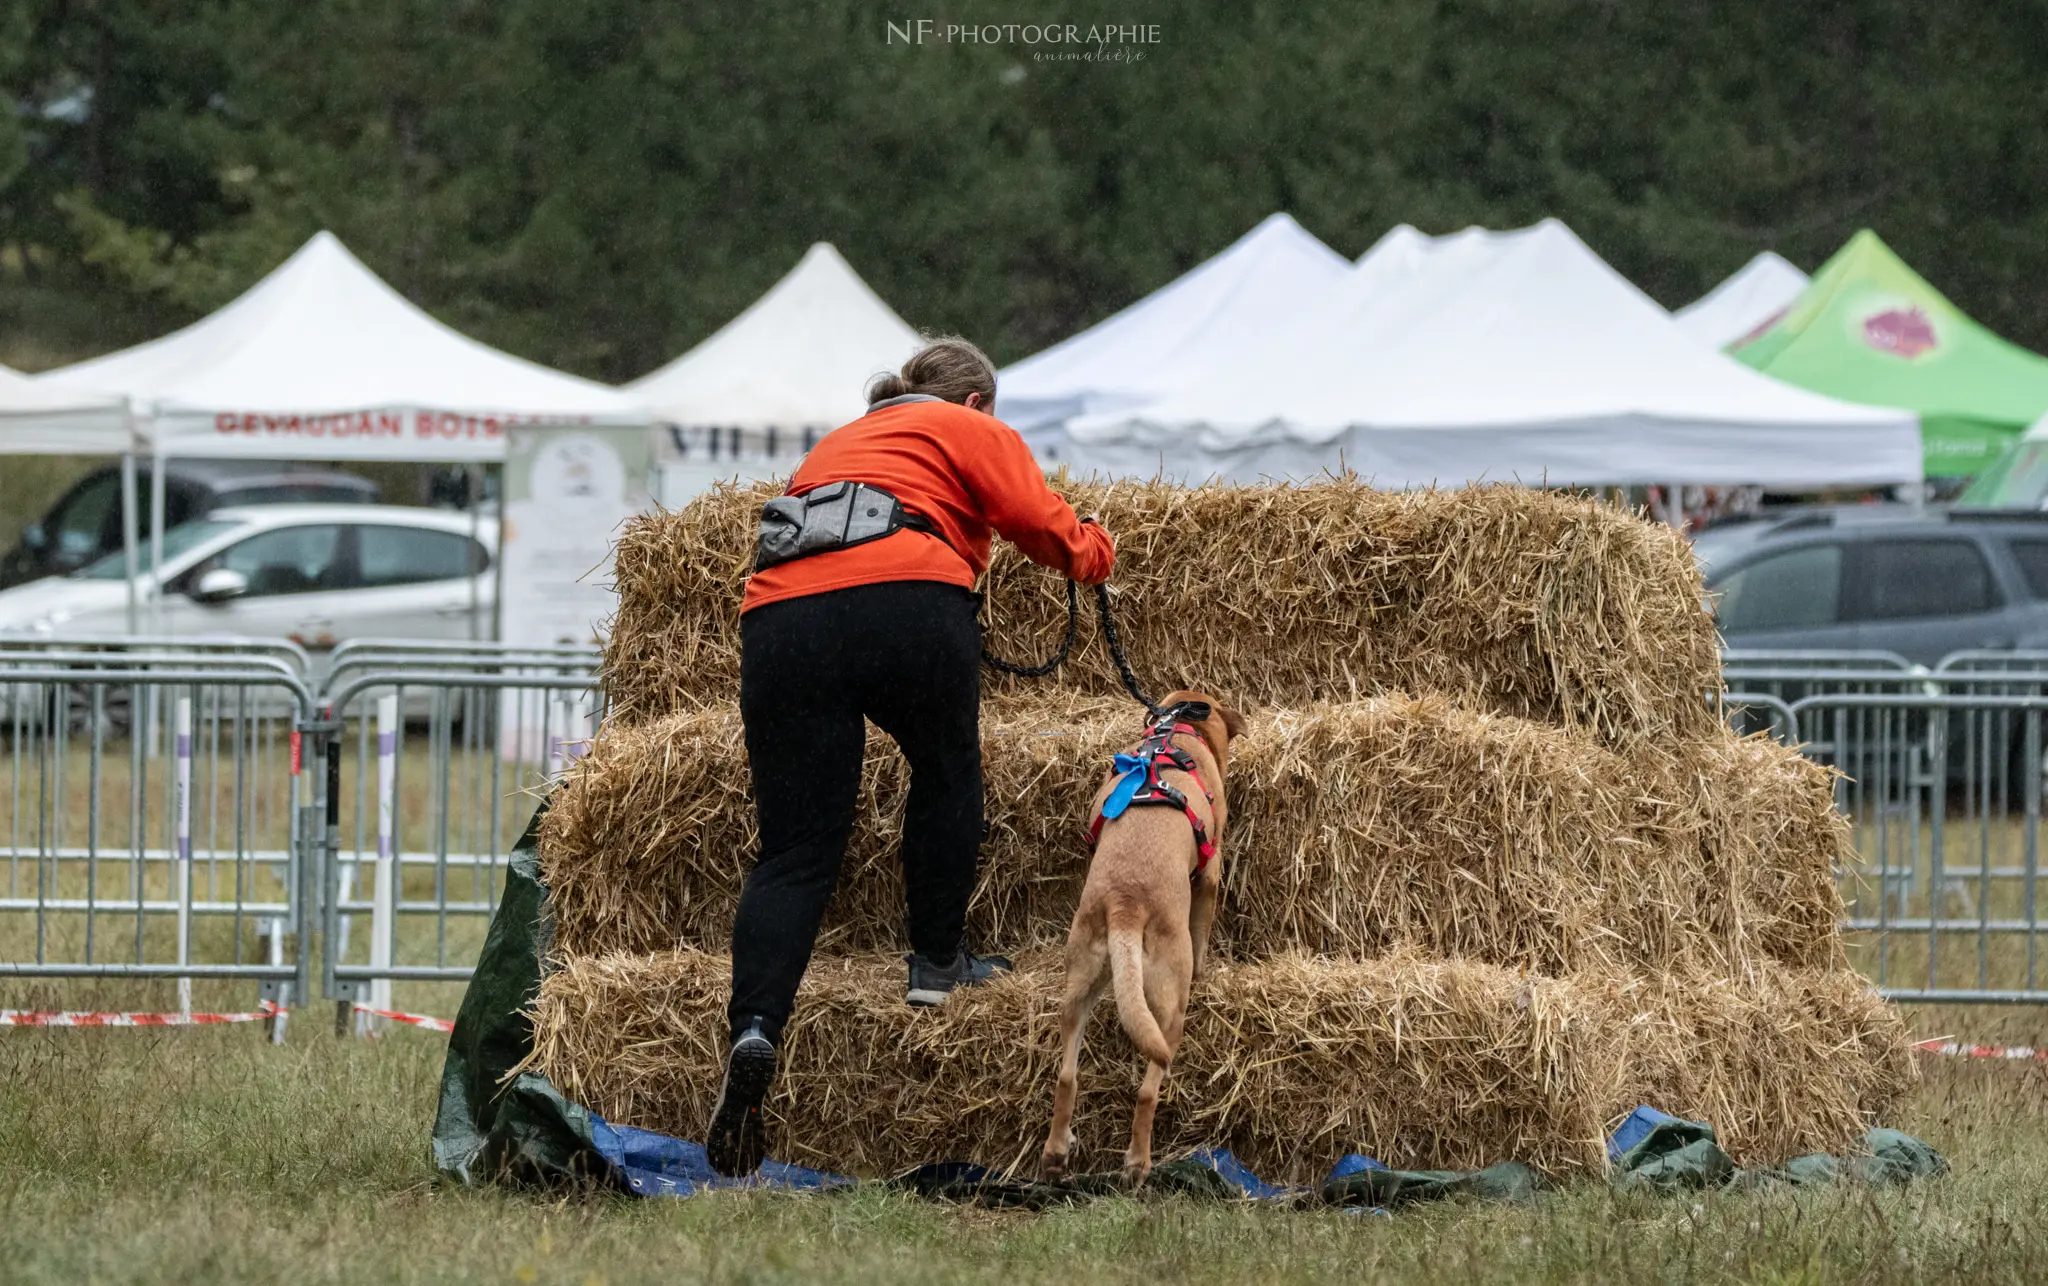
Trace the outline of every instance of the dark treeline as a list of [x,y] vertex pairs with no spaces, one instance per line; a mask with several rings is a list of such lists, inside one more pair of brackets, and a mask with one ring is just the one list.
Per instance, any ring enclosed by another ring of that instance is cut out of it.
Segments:
[[[325,225],[396,286],[449,322],[518,353],[608,380],[634,377],[701,338],[772,283],[814,239],[832,240],[912,324],[969,333],[1007,361],[1102,317],[1216,251],[1273,209],[1286,209],[1348,256],[1403,219],[1433,232],[1558,216],[1664,304],[1685,302],[1764,247],[1812,268],[1859,226],[1871,225],[1960,304],[2017,341],[2048,350],[2048,9],[2038,0],[1786,4],[1739,0],[1384,0],[1361,6],[1191,0],[1123,13],[1012,0],[925,11],[847,2],[753,5],[621,0],[0,0],[0,202],[0,356],[42,365],[146,336],[228,299]],[[1117,42],[1136,62],[1046,61],[1061,46],[944,41],[948,24],[1156,24],[1157,43]],[[931,22],[921,46],[889,37],[920,17]]]

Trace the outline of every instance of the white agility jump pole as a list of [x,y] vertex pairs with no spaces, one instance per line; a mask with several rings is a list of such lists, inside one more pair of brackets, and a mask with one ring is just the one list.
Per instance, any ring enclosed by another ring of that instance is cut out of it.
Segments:
[[[177,917],[177,961],[180,966],[190,964],[190,940],[192,897],[191,833],[192,829],[192,704],[190,696],[179,696],[174,707],[174,814],[176,857],[173,877],[176,883]],[[189,1016],[192,1011],[191,977],[182,975],[177,982],[179,1013]]]

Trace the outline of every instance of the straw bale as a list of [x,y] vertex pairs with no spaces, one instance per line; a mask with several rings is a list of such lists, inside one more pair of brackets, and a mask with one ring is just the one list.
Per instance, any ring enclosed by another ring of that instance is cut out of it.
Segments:
[[[1308,1181],[1346,1151],[1367,1150],[1391,1164],[1474,1167],[1512,1156],[1554,1172],[1599,1165],[1597,1100],[1581,1079],[1592,1036],[1568,985],[1468,963],[1412,959],[1336,964],[1292,957],[1217,969],[1196,987],[1186,1037],[1154,1129],[1159,1156],[1209,1143],[1229,1147],[1264,1176]],[[940,1010],[906,1006],[900,963],[836,958],[814,961],[786,1038],[782,1072],[770,1103],[778,1157],[844,1171],[885,1175],[930,1160],[963,1159],[1001,1166],[1034,1161],[1047,1127],[1057,1056],[1058,961],[1040,956],[1015,976],[957,994]],[[725,956],[688,952],[571,960],[544,981],[536,1009],[533,1065],[607,1119],[697,1138],[719,1085],[729,964]],[[1082,1164],[1111,1169],[1119,1162],[1142,1065],[1101,1005],[1084,1052],[1079,1134]]]
[[1704,927],[1715,936],[1752,943],[1756,955],[1806,969],[1842,969],[1849,964],[1839,924],[1845,912],[1837,881],[1839,872],[1854,867],[1854,843],[1850,825],[1834,804],[1838,773],[1763,734],[1736,738],[1733,734],[1688,745],[1673,761],[1681,778],[1673,791],[1698,820],[1703,878],[1719,887],[1715,895],[1701,899],[1720,916]]
[[[1389,494],[1345,475],[1307,486],[1206,487],[1054,481],[1079,511],[1099,513],[1120,549],[1113,584],[1120,629],[1139,677],[1159,692],[1183,685],[1232,692],[1254,706],[1294,705],[1398,691],[1442,692],[1473,708],[1595,731],[1611,745],[1672,744],[1712,733],[1713,716],[1700,697],[1720,684],[1717,639],[1687,546],[1671,531],[1604,502],[1510,486]],[[612,719],[626,724],[737,699],[738,611],[760,505],[774,484],[715,488],[679,511],[635,518],[620,535],[616,563],[620,603],[603,670]],[[1000,543],[986,580],[988,643],[999,655],[1021,659],[1050,655],[1066,626],[1063,582]],[[1121,691],[1090,611],[1070,663],[1052,680],[1002,682],[1051,684],[1100,695]]]
[[[1585,967],[1663,967],[1690,961],[1726,970],[1760,955],[1808,965],[1839,962],[1838,903],[1827,869],[1840,835],[1818,774],[1795,755],[1726,735],[1684,760],[1684,773],[1608,752],[1586,734],[1460,709],[1441,698],[1389,697],[1257,714],[1232,751],[1224,906],[1214,940],[1220,954],[1245,959],[1292,947],[1357,959],[1403,946],[1550,973]],[[577,954],[725,946],[739,887],[757,846],[738,717],[710,710],[605,731],[560,792],[543,827],[541,854],[564,951]],[[989,837],[969,922],[975,943],[1011,951],[1062,942],[1087,868],[1083,818],[1110,754],[1136,738],[1141,716],[1128,700],[1057,698],[991,704],[983,719]],[[877,733],[870,742],[854,836],[820,947],[825,951],[901,948],[903,906],[897,851],[907,773],[892,746]]]
[[1918,1079],[1905,1021],[1895,1007],[1879,998],[1866,978],[1848,969],[1791,969],[1757,964],[1737,978],[1678,974],[1576,977],[1604,1011],[1631,1015],[1608,1032],[1615,1045],[1608,1056],[1621,1080],[1610,1098],[1610,1124],[1639,1102],[1714,1124],[1723,1147],[1743,1163],[1770,1164],[1807,1151],[1838,1151],[1872,1123],[1873,1116],[1899,1100]]
[[[1900,1097],[1913,1074],[1901,1021],[1852,974],[1796,974],[1769,966],[1747,982],[1700,979],[1539,978],[1476,963],[1406,954],[1342,963],[1290,954],[1252,964],[1221,964],[1196,985],[1185,1042],[1163,1097],[1154,1140],[1159,1156],[1212,1143],[1230,1148],[1264,1176],[1309,1181],[1345,1151],[1363,1151],[1391,1165],[1468,1168],[1513,1158],[1555,1175],[1601,1168],[1603,1130],[1640,1101],[1715,1123],[1739,1161],[1765,1164],[1806,1149],[1841,1149]],[[1010,978],[960,993],[937,1011],[905,1006],[899,962],[831,957],[814,962],[786,1041],[781,1075],[769,1105],[779,1157],[869,1175],[950,1158],[1001,1166],[1033,1162],[1047,1126],[1056,1060],[1057,958],[1041,953]],[[535,1010],[534,1066],[607,1119],[694,1138],[700,1134],[719,1080],[729,964],[724,955],[687,951],[572,959],[545,980]],[[1079,1130],[1082,1165],[1112,1167],[1121,1155],[1140,1066],[1105,1005],[1098,1009],[1084,1056]]]
[[[726,946],[742,881],[759,848],[741,724],[736,711],[714,710],[675,715],[641,726],[607,726],[558,791],[542,826],[540,855],[561,951],[572,954]],[[969,927],[983,946],[1062,940],[1085,872],[1086,853],[1078,820],[1112,752],[1137,737],[1134,704],[1076,697],[1012,718],[991,709],[983,718],[986,811],[991,825]],[[903,937],[903,887],[897,854],[908,787],[908,769],[886,736],[871,731],[852,838],[819,944],[821,950],[886,949]]]

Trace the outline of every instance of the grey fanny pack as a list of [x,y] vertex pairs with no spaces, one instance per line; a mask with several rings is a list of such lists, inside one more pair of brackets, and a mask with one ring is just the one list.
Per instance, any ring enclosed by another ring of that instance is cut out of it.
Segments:
[[893,494],[873,484],[844,481],[823,485],[801,495],[777,497],[765,503],[761,514],[755,567],[758,571],[800,558],[864,544],[906,530],[938,535],[930,520],[906,510]]

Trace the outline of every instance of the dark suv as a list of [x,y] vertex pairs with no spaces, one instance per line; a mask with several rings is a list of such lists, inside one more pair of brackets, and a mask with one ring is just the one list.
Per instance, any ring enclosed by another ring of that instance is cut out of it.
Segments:
[[[334,469],[268,461],[173,460],[165,468],[166,529],[229,506],[280,503],[376,503],[380,488],[368,479]],[[83,477],[37,522],[23,529],[20,543],[0,560],[0,589],[45,576],[65,574],[123,548],[120,468],[108,465]],[[151,461],[138,464],[138,535],[146,543],[151,527]]]
[[1717,621],[1728,647],[1735,649],[1871,649],[1889,651],[1930,667],[1953,651],[2048,647],[2048,514],[1975,510],[1928,512],[1896,509],[1860,514],[1850,510],[1819,510],[1703,535],[1696,546],[1716,601]]

